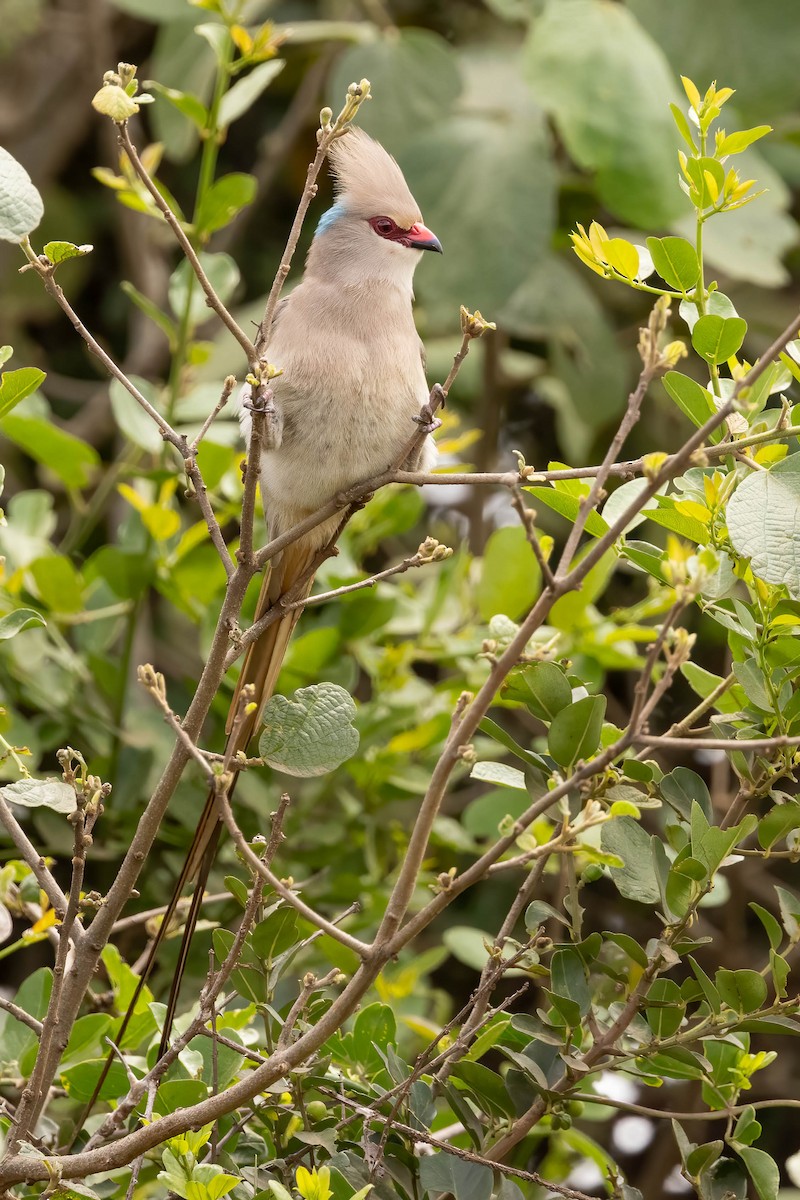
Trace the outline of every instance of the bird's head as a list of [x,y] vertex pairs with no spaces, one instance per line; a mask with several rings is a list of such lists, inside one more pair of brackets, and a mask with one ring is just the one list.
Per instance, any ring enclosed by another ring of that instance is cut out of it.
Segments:
[[380,145],[360,129],[352,128],[332,144],[329,155],[335,185],[336,203],[323,216],[318,225],[309,266],[318,269],[333,266],[337,273],[362,279],[384,279],[410,287],[415,268],[424,250],[443,251],[438,238],[424,225],[419,208],[396,161]]

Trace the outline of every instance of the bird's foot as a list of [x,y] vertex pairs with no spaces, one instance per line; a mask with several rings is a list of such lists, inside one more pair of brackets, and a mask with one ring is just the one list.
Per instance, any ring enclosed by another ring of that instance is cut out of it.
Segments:
[[418,424],[420,432],[426,435],[430,435],[442,426],[442,421],[438,418],[434,416],[429,404],[425,404],[421,409],[419,414],[413,417],[414,422]]

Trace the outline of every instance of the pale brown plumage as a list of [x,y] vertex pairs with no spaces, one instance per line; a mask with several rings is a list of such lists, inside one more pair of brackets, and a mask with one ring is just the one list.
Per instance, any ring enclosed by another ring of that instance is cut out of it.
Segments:
[[[334,143],[329,154],[337,201],[323,220],[308,255],[303,279],[279,308],[268,349],[270,362],[283,369],[272,385],[280,432],[262,456],[261,489],[271,536],[284,533],[354,482],[376,475],[393,464],[415,430],[413,422],[429,394],[412,312],[412,278],[423,248],[440,249],[438,242],[421,224],[421,215],[395,159],[362,131],[354,129]],[[257,729],[265,703],[273,693],[299,610],[293,610],[269,627],[245,655],[228,720],[226,753],[245,750]],[[166,1048],[189,942],[221,829],[213,792],[206,801],[180,880],[143,973],[145,979],[186,884],[197,879],[165,1021],[161,1052]],[[335,516],[289,546],[274,559],[262,587],[255,620],[291,589],[304,596],[311,589],[314,557],[337,531],[339,518]],[[381,236],[370,222],[384,216],[401,232],[416,230],[411,241]],[[244,718],[240,698],[244,686],[252,684],[257,708]],[[429,437],[414,465],[430,468],[436,453]],[[249,435],[249,414],[243,409],[242,426]]]

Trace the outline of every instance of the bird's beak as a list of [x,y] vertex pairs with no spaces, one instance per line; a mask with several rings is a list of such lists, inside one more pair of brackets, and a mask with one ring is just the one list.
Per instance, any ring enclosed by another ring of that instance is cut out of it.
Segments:
[[420,222],[413,225],[409,232],[410,236],[408,242],[409,247],[422,250],[429,250],[437,252],[441,254],[443,251],[441,244],[435,234]]

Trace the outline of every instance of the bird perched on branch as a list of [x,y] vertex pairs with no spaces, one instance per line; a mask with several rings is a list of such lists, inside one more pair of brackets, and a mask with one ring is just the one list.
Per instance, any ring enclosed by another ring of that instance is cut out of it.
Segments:
[[[330,146],[329,159],[335,185],[335,203],[320,220],[301,282],[279,306],[267,349],[270,362],[283,371],[272,383],[275,412],[261,457],[261,489],[271,537],[284,534],[347,488],[398,464],[428,470],[436,457],[432,437],[424,439],[414,462],[397,463],[429,396],[422,347],[412,318],[412,279],[423,250],[442,251],[437,237],[423,224],[421,214],[396,161],[364,131],[352,127]],[[245,749],[259,726],[263,707],[273,693],[299,609],[293,609],[274,622],[247,650],[228,719],[226,757]],[[180,981],[221,827],[213,790],[208,798],[174,896],[160,928],[165,932],[185,885],[197,879],[168,1007],[161,1048],[166,1048]],[[338,514],[287,545],[272,561],[264,579],[256,612],[257,621],[283,596],[305,597],[311,589],[315,560],[339,529]],[[242,422],[248,440],[252,421],[245,403]],[[143,972],[145,979],[162,938],[160,933]]]

